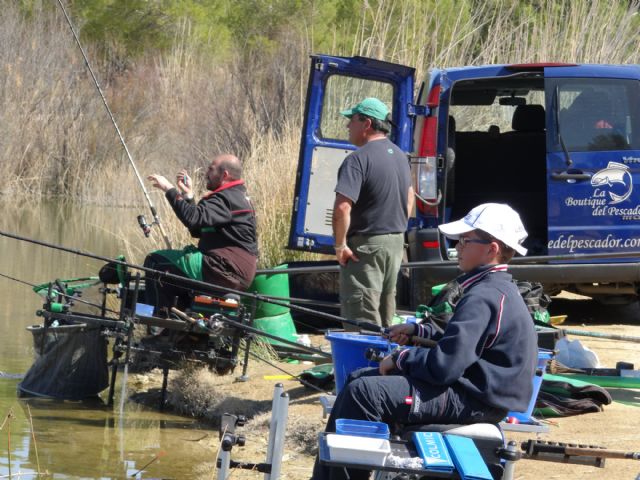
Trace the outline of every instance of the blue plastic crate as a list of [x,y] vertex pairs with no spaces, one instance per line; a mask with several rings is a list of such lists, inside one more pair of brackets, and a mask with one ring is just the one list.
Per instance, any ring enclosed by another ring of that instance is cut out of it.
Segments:
[[345,419],[336,419],[336,433],[342,435],[361,436],[374,438],[389,439],[390,434],[388,425],[381,422],[374,422],[361,420]]

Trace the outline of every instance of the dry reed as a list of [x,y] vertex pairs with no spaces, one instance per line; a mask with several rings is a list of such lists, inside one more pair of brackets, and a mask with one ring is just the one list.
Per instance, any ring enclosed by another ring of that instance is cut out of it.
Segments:
[[[281,33],[274,51],[260,55],[240,50],[223,64],[201,55],[186,39],[189,35],[178,33],[172,51],[135,60],[126,71],[113,73],[88,45],[87,50],[134,159],[143,176],[156,172],[172,177],[181,168],[202,172],[216,152],[236,152],[244,161],[248,187],[258,213],[262,267],[273,265],[291,257],[283,251],[289,231],[310,45],[309,30],[291,28]],[[3,106],[0,117],[6,133],[0,139],[0,173],[6,180],[0,188],[0,195],[61,196],[98,204],[143,208],[144,198],[68,30],[57,10],[37,9],[27,21],[13,1],[4,1],[0,14],[1,67],[0,96]],[[638,1],[611,4],[602,0],[536,2],[526,8],[514,1],[473,2],[403,1],[381,0],[362,3],[351,51],[329,53],[357,54],[415,66],[418,80],[426,77],[429,68],[494,63],[553,61],[608,63],[639,63]],[[176,247],[192,241],[157,192],[150,192]],[[129,256],[140,261],[144,252],[163,247],[156,237],[153,244],[141,242],[134,220],[115,235],[130,239],[126,247]],[[335,36],[344,35],[336,25]],[[203,191],[202,179],[196,185]]]

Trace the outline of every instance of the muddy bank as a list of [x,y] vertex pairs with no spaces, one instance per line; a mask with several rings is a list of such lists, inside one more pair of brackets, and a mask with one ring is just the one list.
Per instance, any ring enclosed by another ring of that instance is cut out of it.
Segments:
[[[165,410],[201,420],[210,432],[196,441],[200,446],[211,450],[213,459],[219,450],[218,431],[221,414],[226,413],[245,415],[248,419],[247,424],[237,430],[246,436],[246,447],[234,447],[232,459],[256,462],[264,461],[266,457],[273,390],[276,383],[283,383],[285,390],[290,396],[289,412],[282,469],[290,478],[309,478],[313,458],[317,450],[317,434],[325,428],[319,401],[320,393],[302,385],[295,380],[279,378],[275,380],[264,378],[275,375],[281,377],[283,373],[264,363],[251,360],[248,371],[249,380],[245,382],[236,381],[241,372],[241,366],[234,373],[223,376],[215,375],[206,368],[197,368],[170,372]],[[162,370],[156,369],[146,373],[129,375],[130,399],[157,409],[160,404],[162,377]],[[312,366],[308,364],[296,364],[278,363],[282,368],[295,375]],[[294,471],[299,472],[300,476],[295,476]]]

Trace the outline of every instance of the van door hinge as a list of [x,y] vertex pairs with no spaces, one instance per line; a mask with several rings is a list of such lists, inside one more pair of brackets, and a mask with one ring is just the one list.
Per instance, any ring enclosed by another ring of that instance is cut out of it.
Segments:
[[426,116],[430,113],[430,109],[425,105],[419,105],[409,104],[408,107],[408,115],[412,117],[421,116]]

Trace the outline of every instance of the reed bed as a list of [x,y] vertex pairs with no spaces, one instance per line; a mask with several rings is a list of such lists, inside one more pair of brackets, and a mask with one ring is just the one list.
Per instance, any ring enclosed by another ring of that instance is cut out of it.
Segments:
[[[237,42],[237,52],[224,61],[216,62],[187,41],[189,25],[185,24],[183,33],[177,32],[172,50],[132,60],[125,70],[115,70],[89,45],[85,47],[147,189],[153,188],[143,179],[150,173],[165,173],[170,179],[181,167],[201,175],[214,154],[233,151],[244,160],[246,182],[258,213],[262,267],[291,259],[283,250],[288,235],[310,51],[313,41],[310,27],[298,28],[293,18],[291,28],[280,32],[272,49],[257,53]],[[46,195],[102,205],[144,208],[144,196],[59,11],[49,8],[35,9],[29,18],[23,17],[14,1],[2,0],[0,39],[4,47],[0,53],[0,99],[3,105],[0,116],[6,134],[0,137],[0,174],[5,180],[0,187],[0,195],[21,196],[32,199]],[[381,0],[361,3],[358,19],[335,26],[334,37],[346,35],[341,29],[354,27],[351,51],[326,52],[345,55],[358,54],[415,66],[419,82],[434,67],[496,63],[551,61],[607,63],[639,63],[639,36],[638,2],[576,1],[560,0],[527,4],[506,0],[487,2],[456,2]],[[157,192],[150,193],[176,246],[191,241]],[[128,226],[115,234],[131,241],[126,246],[131,257],[139,260],[150,245],[131,238]],[[164,248],[156,234],[154,242],[158,248]],[[196,184],[203,191],[202,180]]]

